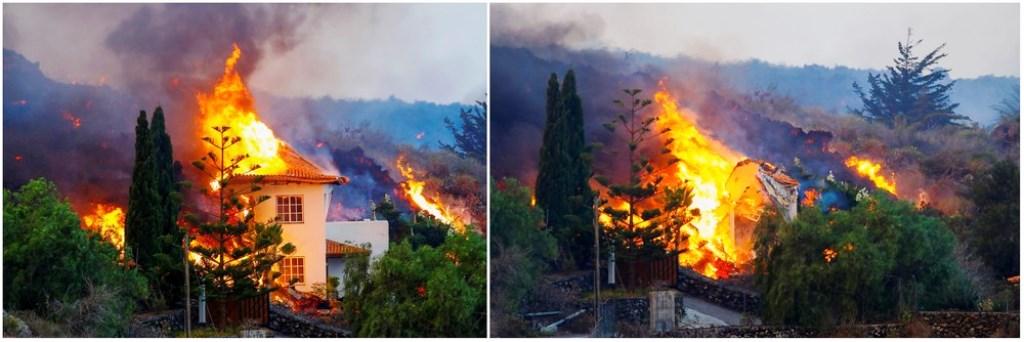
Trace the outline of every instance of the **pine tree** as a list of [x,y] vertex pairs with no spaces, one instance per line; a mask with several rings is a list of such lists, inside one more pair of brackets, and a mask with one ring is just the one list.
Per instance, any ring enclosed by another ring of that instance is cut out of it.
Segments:
[[678,188],[662,185],[663,178],[658,171],[670,167],[678,162],[667,147],[672,140],[660,141],[663,146],[657,155],[643,156],[639,149],[654,138],[669,133],[669,127],[655,133],[653,125],[659,117],[644,115],[643,110],[652,103],[649,99],[640,98],[640,89],[627,89],[623,91],[628,97],[627,101],[616,100],[612,101],[623,111],[614,120],[603,126],[614,134],[620,126],[624,132],[628,149],[625,158],[629,165],[628,179],[623,183],[614,183],[606,176],[600,175],[594,178],[608,190],[601,202],[601,211],[608,219],[605,226],[617,257],[626,260],[652,260],[664,257],[672,252],[671,248],[680,246],[686,237],[681,235],[679,228],[695,219],[700,213],[689,210],[692,200],[692,187],[685,184]]
[[239,165],[247,156],[242,155],[229,160],[224,159],[227,150],[241,142],[241,138],[226,135],[230,127],[221,126],[213,128],[221,135],[216,138],[204,137],[203,141],[215,149],[191,164],[218,183],[217,194],[219,206],[218,220],[210,222],[202,222],[194,215],[186,215],[187,222],[196,228],[195,240],[201,242],[191,247],[197,258],[194,262],[196,272],[205,286],[209,297],[218,300],[241,299],[268,293],[277,288],[280,273],[272,271],[274,266],[294,251],[295,247],[291,244],[283,241],[283,229],[279,223],[259,223],[254,220],[255,206],[269,199],[266,195],[256,196],[262,188],[258,185],[262,180],[261,176],[254,177],[252,183],[247,186],[229,186],[236,176],[250,173],[258,169],[258,165],[249,170],[238,171]]
[[153,143],[145,111],[141,111],[137,120],[135,150],[136,150],[125,223],[125,238],[126,254],[133,259],[139,269],[145,273],[153,260],[149,257],[156,249],[157,241],[154,237],[163,221],[162,203],[157,189],[157,179]]
[[865,89],[855,82],[852,87],[863,102],[863,108],[854,110],[855,113],[872,121],[880,122],[891,128],[914,131],[943,127],[963,125],[962,121],[968,117],[954,113],[959,104],[950,101],[951,90],[955,82],[942,83],[948,76],[949,70],[938,67],[937,63],[947,55],[941,52],[945,45],[941,45],[921,58],[914,55],[913,50],[922,40],[912,41],[909,30],[906,42],[898,43],[898,55],[894,60],[894,65],[886,67],[886,72],[881,74],[869,74],[868,81],[869,89]]

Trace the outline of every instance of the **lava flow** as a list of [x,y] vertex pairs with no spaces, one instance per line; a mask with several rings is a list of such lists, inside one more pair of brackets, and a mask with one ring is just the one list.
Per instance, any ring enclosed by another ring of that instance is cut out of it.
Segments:
[[457,210],[446,205],[440,200],[439,196],[432,196],[428,198],[425,194],[426,182],[421,180],[416,180],[415,170],[406,161],[404,155],[399,155],[396,161],[396,166],[406,181],[401,183],[402,190],[415,207],[425,212],[444,223],[453,226],[459,233],[463,232],[466,224],[470,220],[463,218],[468,216],[458,214]]
[[123,250],[124,244],[124,236],[125,214],[122,208],[112,205],[96,204],[94,212],[82,216],[82,225],[84,229],[98,233],[103,239],[111,243],[120,250]]
[[896,184],[894,179],[892,180],[888,179],[880,173],[882,169],[882,165],[873,161],[855,156],[851,156],[845,160],[845,165],[855,171],[859,174],[870,179],[877,188],[882,189],[893,194],[896,194]]
[[[226,164],[242,156],[247,156],[238,166],[239,172],[246,173],[258,167],[257,173],[262,174],[284,172],[287,168],[287,163],[279,156],[278,151],[282,143],[268,126],[259,120],[252,96],[235,67],[243,52],[234,44],[232,53],[226,60],[223,74],[210,93],[200,93],[196,95],[201,114],[200,136],[216,140],[221,136],[213,127],[231,127],[225,135],[240,138],[240,141],[235,146],[226,150],[223,158]],[[220,187],[215,180],[211,185],[214,191]]]

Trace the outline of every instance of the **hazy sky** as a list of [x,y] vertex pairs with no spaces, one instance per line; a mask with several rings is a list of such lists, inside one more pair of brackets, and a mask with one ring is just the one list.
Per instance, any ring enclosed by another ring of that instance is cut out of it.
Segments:
[[790,65],[820,64],[828,66],[841,65],[863,68],[882,68],[891,62],[896,53],[896,42],[905,41],[908,27],[913,29],[914,38],[925,39],[918,51],[922,55],[944,42],[948,56],[941,64],[951,70],[951,77],[962,78],[989,74],[1020,76],[1019,4],[804,4],[495,4],[491,6],[492,42],[516,45],[556,43],[573,48],[613,48],[643,51],[662,56],[688,55],[716,61],[735,61],[755,58],[774,63]]
[[[299,12],[299,20],[279,23],[270,21],[262,29],[274,30],[276,25],[289,25],[295,37],[287,49],[267,48],[247,81],[252,88],[286,96],[329,96],[337,98],[382,98],[394,95],[400,99],[439,102],[468,102],[485,98],[486,6],[482,4],[320,5],[294,7],[268,6],[269,10]],[[38,62],[46,76],[68,82],[105,83],[115,87],[124,87],[124,68],[105,42],[109,34],[143,6],[149,6],[155,15],[161,15],[164,7],[182,5],[91,4],[4,4],[3,47],[20,53],[30,60]]]

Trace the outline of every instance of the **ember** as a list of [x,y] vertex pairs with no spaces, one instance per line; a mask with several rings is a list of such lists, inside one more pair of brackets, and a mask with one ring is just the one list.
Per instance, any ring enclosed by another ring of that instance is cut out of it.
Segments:
[[64,111],[66,112],[62,112],[62,117],[67,121],[71,123],[73,127],[77,129],[81,126],[81,119],[75,116],[70,112]]

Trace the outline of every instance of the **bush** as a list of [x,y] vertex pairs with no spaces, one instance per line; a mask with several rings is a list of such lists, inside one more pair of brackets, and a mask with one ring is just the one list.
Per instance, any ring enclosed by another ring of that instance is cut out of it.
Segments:
[[920,214],[907,202],[891,200],[887,195],[876,194],[860,201],[848,211],[824,213],[818,210],[802,210],[794,221],[786,223],[774,212],[763,216],[758,228],[757,254],[755,278],[764,299],[764,316],[766,323],[822,327],[897,319],[901,313],[917,310],[956,309],[973,309],[975,301],[973,290],[954,258],[953,249],[956,239],[940,220]]
[[1003,278],[1019,274],[1020,251],[1019,186],[1019,167],[1011,160],[1005,160],[996,163],[972,182],[968,196],[974,204],[975,209],[970,221],[973,227],[968,233],[970,243],[977,253]]
[[399,244],[393,244],[386,253],[370,265],[366,256],[356,257],[347,268],[345,279],[344,300],[345,314],[353,331],[360,337],[423,337],[427,336],[468,337],[485,337],[486,313],[486,250],[484,240],[475,233],[468,233],[451,235],[437,248],[426,245],[415,249],[407,239]]
[[41,178],[29,182],[16,191],[4,190],[3,269],[4,277],[4,309],[9,310],[33,310],[41,317],[54,320],[86,336],[117,336],[126,332],[137,302],[148,295],[146,281],[136,271],[126,269],[117,263],[118,251],[114,246],[81,229],[79,218],[60,196],[54,184]]

